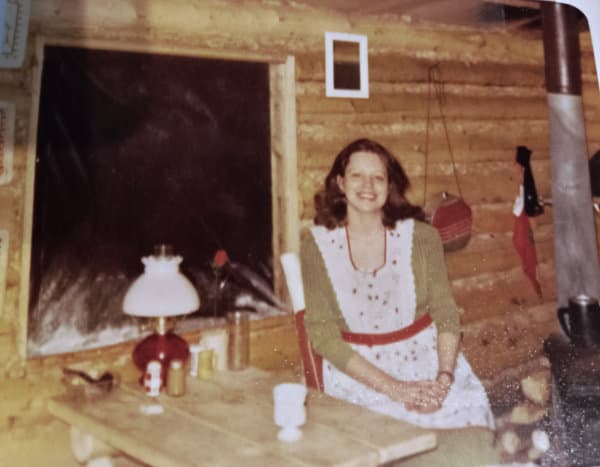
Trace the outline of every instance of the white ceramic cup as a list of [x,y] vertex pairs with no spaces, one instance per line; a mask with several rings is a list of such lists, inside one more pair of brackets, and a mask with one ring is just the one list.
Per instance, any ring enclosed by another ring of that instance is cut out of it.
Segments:
[[274,421],[281,429],[278,434],[278,440],[289,442],[297,441],[303,435],[299,427],[305,424],[306,418],[305,401],[307,393],[307,389],[305,385],[297,383],[283,383],[275,386],[273,390],[274,406]]

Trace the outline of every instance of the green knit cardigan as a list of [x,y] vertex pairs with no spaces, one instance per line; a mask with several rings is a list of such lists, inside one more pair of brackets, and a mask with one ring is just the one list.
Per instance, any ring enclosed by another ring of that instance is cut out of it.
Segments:
[[[342,340],[340,332],[350,330],[341,312],[322,256],[311,232],[307,229],[301,232],[301,250],[300,254],[306,306],[305,325],[309,339],[315,351],[325,358],[343,372],[354,351],[350,345]],[[448,279],[441,239],[433,227],[423,222],[415,221],[413,237],[412,266],[415,279],[415,288],[417,308],[415,319],[429,312],[439,332],[461,333],[457,306],[454,300]]]

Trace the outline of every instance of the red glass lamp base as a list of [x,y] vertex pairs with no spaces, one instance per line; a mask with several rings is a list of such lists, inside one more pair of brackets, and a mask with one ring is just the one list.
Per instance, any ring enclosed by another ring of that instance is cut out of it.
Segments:
[[134,349],[132,355],[134,363],[142,372],[145,372],[147,363],[152,360],[156,360],[161,363],[162,371],[162,381],[166,381],[167,371],[171,360],[178,359],[185,363],[189,356],[189,347],[186,341],[174,333],[170,331],[164,334],[155,333],[148,336],[138,343]]

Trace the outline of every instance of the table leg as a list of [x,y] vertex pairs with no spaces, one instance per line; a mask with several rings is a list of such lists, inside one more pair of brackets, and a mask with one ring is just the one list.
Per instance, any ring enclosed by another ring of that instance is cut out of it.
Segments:
[[71,426],[70,432],[71,444],[71,449],[76,460],[81,463],[86,463],[86,467],[113,467],[111,456],[117,453],[115,449],[103,442],[95,438],[88,433],[83,431],[77,427]]

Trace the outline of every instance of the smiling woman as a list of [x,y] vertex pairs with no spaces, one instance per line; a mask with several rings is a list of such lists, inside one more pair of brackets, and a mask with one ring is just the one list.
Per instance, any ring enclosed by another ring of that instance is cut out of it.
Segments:
[[[467,447],[473,435],[483,447],[478,458],[466,460],[461,452],[445,459],[444,466],[475,466],[494,463],[495,457],[491,441],[494,421],[485,390],[460,350],[460,325],[458,311],[447,276],[441,240],[435,229],[422,221],[424,214],[420,207],[410,204],[405,196],[409,181],[400,163],[385,147],[372,140],[360,139],[349,144],[339,152],[316,199],[317,216],[314,224],[303,237],[301,252],[306,311],[305,320],[307,335],[314,350],[322,356],[322,389],[329,395],[425,428],[450,429],[474,429],[461,441],[459,436],[450,443],[446,437],[435,456],[446,456],[454,443]],[[418,465],[441,465],[430,458]]]

